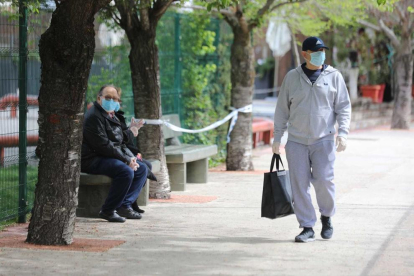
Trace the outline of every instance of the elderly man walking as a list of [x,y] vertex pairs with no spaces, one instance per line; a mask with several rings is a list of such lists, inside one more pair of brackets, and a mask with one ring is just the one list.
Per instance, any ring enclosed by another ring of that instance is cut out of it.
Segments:
[[[315,210],[312,203],[310,193],[310,183],[312,183],[315,189],[317,201],[321,215],[322,228],[321,235],[323,239],[330,239],[334,233],[331,218],[335,213],[335,198],[334,171],[335,151],[340,152],[345,150],[350,123],[351,113],[351,105],[348,93],[343,77],[337,69],[325,64],[325,49],[330,50],[319,37],[309,37],[302,43],[302,55],[306,62],[297,68],[290,71],[286,76],[281,87],[274,116],[274,132],[273,153],[280,154],[280,145],[282,137],[286,129],[288,130],[288,141],[285,147],[289,168],[290,178],[292,189],[292,196],[296,217],[303,231],[295,238],[295,242],[308,242],[316,240],[313,228],[317,220]],[[338,133],[335,144],[335,136],[336,132],[335,125],[336,121],[338,125]]]

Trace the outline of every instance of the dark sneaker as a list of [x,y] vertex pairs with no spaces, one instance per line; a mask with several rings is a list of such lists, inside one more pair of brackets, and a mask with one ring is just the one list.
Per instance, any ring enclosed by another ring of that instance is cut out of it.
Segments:
[[332,237],[333,233],[333,228],[332,226],[330,217],[321,216],[322,227],[321,236],[324,239],[329,239]]
[[142,217],[139,213],[135,211],[131,208],[130,208],[121,207],[117,209],[117,211],[119,215],[124,217],[128,219],[141,219]]
[[115,222],[122,223],[126,221],[126,219],[125,218],[118,215],[116,211],[110,212],[112,213],[108,213],[101,211],[99,213],[99,217],[108,221],[109,222]]
[[141,214],[144,213],[145,213],[145,211],[139,208],[137,204],[137,202],[134,202],[131,206],[133,210]]
[[295,242],[303,242],[303,243],[315,241],[315,237],[314,232],[312,228],[307,228],[305,227],[303,231],[297,236],[295,238]]

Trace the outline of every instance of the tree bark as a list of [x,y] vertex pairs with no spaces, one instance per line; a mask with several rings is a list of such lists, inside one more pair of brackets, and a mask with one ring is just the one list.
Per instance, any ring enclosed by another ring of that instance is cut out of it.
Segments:
[[[162,118],[159,67],[158,48],[155,43],[156,39],[156,22],[152,22],[148,29],[139,31],[129,35],[129,40],[131,45],[131,49],[129,57],[131,70],[131,74],[134,97],[135,115],[137,118],[158,119]],[[164,138],[161,127],[157,125],[145,125],[140,131],[138,138],[139,147],[142,151],[143,155],[146,159],[155,159],[161,161],[160,172],[156,174],[158,182],[151,181],[149,193],[151,198],[170,198],[170,185],[164,149]]]
[[[115,3],[120,16],[119,24],[125,31],[131,46],[129,58],[134,99],[135,116],[138,118],[153,119],[160,119],[162,115],[161,103],[159,61],[158,56],[158,49],[156,45],[156,32],[157,24],[172,2],[171,0],[158,1],[154,2],[147,0],[139,2],[116,0]],[[145,125],[140,131],[138,138],[138,144],[144,158],[160,160],[160,172],[156,173],[158,181],[151,181],[149,194],[151,198],[170,198],[170,184],[164,149],[164,139],[161,126],[151,125]],[[139,11],[139,18],[136,12]]]
[[411,43],[410,36],[403,37],[401,41],[400,49],[397,49],[397,53],[394,60],[394,86],[395,100],[393,113],[392,117],[391,128],[394,129],[409,129],[411,121],[412,84],[413,68],[413,55],[411,49]]
[[[238,17],[239,24],[230,24],[233,30],[234,40],[231,49],[231,82],[232,86],[231,97],[231,105],[237,109],[252,104],[254,78],[255,74],[253,49],[251,43],[251,34],[250,29],[246,27],[245,21],[243,17]],[[252,160],[252,113],[239,113],[237,122],[231,134],[231,140],[227,147],[227,156],[226,160],[227,170],[234,171],[245,171],[254,170]],[[228,20],[228,22],[235,22]]]
[[404,0],[393,3],[393,12],[382,12],[375,8],[369,8],[370,13],[377,19],[379,26],[373,29],[380,30],[386,35],[395,49],[396,53],[394,57],[393,71],[393,88],[395,97],[393,115],[392,114],[391,129],[409,129],[411,121],[412,84],[413,68],[412,35],[414,31],[414,21],[410,20],[413,18],[408,9],[413,0]]
[[29,243],[48,245],[63,245],[72,244],[75,222],[80,171],[80,155],[82,139],[83,108],[88,79],[95,48],[94,16],[100,8],[109,3],[109,0],[96,0],[92,1],[74,0],[60,1],[53,14],[50,26],[41,37],[39,45],[39,52],[42,65],[41,82],[39,97],[39,140],[37,152],[40,156],[38,179],[35,192],[35,199],[27,239]]

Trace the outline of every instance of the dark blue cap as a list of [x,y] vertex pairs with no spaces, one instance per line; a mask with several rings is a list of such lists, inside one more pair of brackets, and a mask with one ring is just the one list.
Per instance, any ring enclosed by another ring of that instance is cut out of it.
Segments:
[[320,38],[316,37],[309,37],[305,39],[302,44],[302,51],[306,51],[308,50],[313,51],[317,51],[322,48],[329,49]]

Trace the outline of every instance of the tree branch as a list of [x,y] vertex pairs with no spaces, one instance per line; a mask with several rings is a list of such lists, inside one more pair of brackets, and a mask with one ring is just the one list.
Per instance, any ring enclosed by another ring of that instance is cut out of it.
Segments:
[[379,23],[382,30],[385,34],[391,41],[392,45],[393,43],[395,47],[399,47],[400,46],[400,42],[396,36],[393,30],[392,30],[385,25],[382,19],[378,19]]
[[[231,11],[227,9],[221,9],[219,10],[215,8],[214,7],[211,11],[211,12],[220,14],[225,15],[234,16],[234,13]],[[207,11],[207,8],[202,6],[195,5],[191,5],[189,6],[185,6],[185,8],[189,8],[195,10],[200,10]]]
[[274,2],[276,0],[267,0],[264,6],[260,9],[259,10],[257,14],[256,18],[261,18],[265,13],[269,11],[271,6]]
[[297,0],[299,1],[291,2],[286,2],[280,3],[271,8],[270,12],[271,12],[279,8],[284,5],[288,4],[301,3],[306,1],[308,0]]
[[299,3],[307,1],[308,0],[303,0],[291,1],[279,3],[272,7],[270,6],[276,1],[274,0],[267,0],[264,6],[260,9],[259,10],[255,18],[253,18],[250,20],[249,21],[249,28],[250,30],[258,26],[259,24],[260,19],[267,14],[272,12],[277,9],[285,5],[290,4]]
[[114,10],[110,9],[104,9],[108,11],[109,15],[112,19],[117,25],[122,27],[121,24],[121,18],[119,17],[118,16],[115,12]]
[[[153,14],[152,14],[157,20],[161,18],[161,17],[166,11],[173,2],[180,1],[178,0],[158,0],[158,1],[154,3]],[[163,2],[165,3],[162,3]]]
[[243,9],[241,5],[242,4],[237,4],[236,7],[236,17],[242,17],[243,13]]
[[236,16],[234,15],[236,14],[222,14],[224,19],[230,26],[230,27],[235,28],[240,27],[240,24]]
[[382,31],[382,29],[378,26],[376,25],[371,23],[364,20],[357,20],[357,24],[358,23],[364,26],[372,29],[376,31]]
[[136,29],[140,27],[140,21],[138,17],[136,12],[135,5],[133,6],[132,7],[130,1],[122,0],[115,0],[115,4],[118,11],[119,11],[120,17],[120,26],[126,31],[127,35],[133,31],[133,29]]
[[399,22],[402,26],[405,33],[409,33],[410,29],[410,17],[408,12],[407,10],[408,15],[399,4],[398,1],[395,5],[395,9],[397,14],[399,18]]
[[[151,5],[151,0],[143,0],[145,1],[141,1],[138,7],[138,11],[140,15],[140,20],[142,29],[147,30],[149,30],[150,26],[149,9],[150,11]],[[132,1],[134,0],[129,0]],[[135,3],[134,6],[136,5]]]
[[395,7],[394,11],[395,9],[397,13],[400,20],[401,21],[405,21],[405,16],[402,14],[405,12],[403,12],[398,4],[398,2],[395,6]]
[[409,32],[412,33],[414,32],[414,16],[412,16],[413,19],[411,23],[410,24]]

